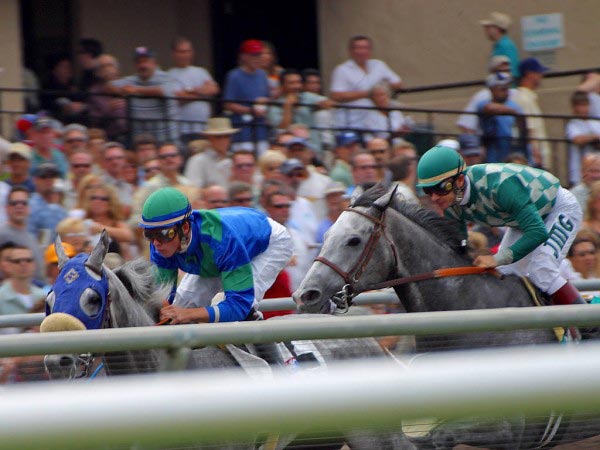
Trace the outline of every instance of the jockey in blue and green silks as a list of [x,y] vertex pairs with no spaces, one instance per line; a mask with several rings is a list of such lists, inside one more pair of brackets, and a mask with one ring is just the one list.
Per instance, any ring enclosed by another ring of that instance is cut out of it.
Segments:
[[[256,319],[260,317],[255,307],[290,259],[293,246],[288,232],[284,227],[254,209],[237,207],[192,211],[189,201],[183,193],[174,188],[167,187],[150,194],[143,207],[141,225],[145,236],[150,242],[150,258],[157,265],[160,281],[172,283],[173,289],[169,304],[161,309],[161,319],[171,319],[171,323],[226,322]],[[222,291],[226,294],[224,300],[216,305],[210,305],[214,295]],[[178,270],[184,271],[185,275],[177,287]]]
[[497,268],[501,273],[528,276],[536,286],[551,296],[553,304],[585,303],[576,288],[561,275],[559,268],[573,241],[582,221],[582,209],[572,194],[561,186],[558,179],[549,172],[518,164],[482,164],[466,167],[460,154],[454,149],[443,146],[435,146],[425,153],[417,165],[418,184],[446,216],[461,223],[466,239],[468,221],[490,226],[508,228],[495,255],[481,255],[476,257],[474,264],[481,267]]

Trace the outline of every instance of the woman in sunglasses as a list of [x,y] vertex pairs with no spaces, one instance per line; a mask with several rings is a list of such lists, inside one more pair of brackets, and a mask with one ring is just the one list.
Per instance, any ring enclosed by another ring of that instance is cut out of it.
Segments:
[[576,288],[560,275],[559,267],[574,240],[582,220],[582,210],[575,198],[569,191],[560,186],[559,180],[549,172],[518,164],[480,164],[467,167],[457,150],[443,146],[435,146],[426,152],[418,163],[418,185],[431,199],[432,203],[444,211],[446,216],[458,222],[462,227],[466,239],[468,221],[495,227],[504,226],[507,230],[495,255],[480,255],[473,260],[476,266],[494,268],[505,274],[527,275],[536,286],[551,296],[553,304],[585,303]]
[[[140,225],[143,229],[145,238],[150,242],[150,258],[157,266],[160,280],[172,284],[173,290],[169,302],[161,311],[161,319],[171,319],[170,323],[227,322],[249,320],[258,320],[262,317],[255,307],[290,259],[293,245],[288,230],[256,209],[235,207],[193,211],[187,197],[180,191],[169,186],[153,192],[144,203]],[[212,297],[222,291],[226,296],[218,305],[211,305]],[[177,277],[179,269],[186,274],[177,287]]]

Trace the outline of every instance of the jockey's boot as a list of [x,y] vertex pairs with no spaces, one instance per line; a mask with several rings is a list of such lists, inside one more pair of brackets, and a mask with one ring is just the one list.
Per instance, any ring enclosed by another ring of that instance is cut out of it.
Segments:
[[[558,291],[551,295],[552,303],[554,305],[588,304],[581,296],[579,292],[570,282],[566,282]],[[582,340],[594,338],[600,330],[598,327],[578,327],[578,332]]]
[[557,305],[588,304],[581,296],[579,292],[571,283],[567,281],[561,288],[551,295],[552,305]]

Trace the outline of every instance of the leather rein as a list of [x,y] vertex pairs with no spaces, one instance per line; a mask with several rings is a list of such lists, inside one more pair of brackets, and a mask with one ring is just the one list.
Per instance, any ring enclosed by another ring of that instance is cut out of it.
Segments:
[[[341,291],[335,294],[332,298],[333,303],[345,313],[352,304],[352,300],[355,296],[354,287],[370,261],[380,237],[384,237],[390,245],[394,259],[395,266],[398,267],[398,253],[395,244],[386,231],[385,218],[385,210],[382,211],[382,215],[380,219],[353,208],[347,208],[343,211],[359,214],[374,223],[375,227],[365,247],[356,262],[349,270],[345,271],[333,262],[319,255],[315,260],[329,267],[342,277],[345,283]],[[428,272],[394,279],[370,285],[366,290],[374,290],[403,285],[414,282],[444,277],[480,274],[488,272],[495,273],[495,269],[471,266],[444,268]]]

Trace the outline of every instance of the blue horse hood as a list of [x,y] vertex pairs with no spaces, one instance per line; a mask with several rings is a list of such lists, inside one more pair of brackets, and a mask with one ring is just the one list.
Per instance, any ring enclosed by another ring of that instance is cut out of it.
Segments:
[[54,298],[54,305],[46,305],[46,316],[57,312],[68,314],[77,318],[89,329],[98,329],[102,327],[108,304],[108,280],[104,271],[100,275],[94,276],[92,271],[84,265],[90,256],[86,254],[79,254],[66,262],[55,282],[49,297],[53,294]]

